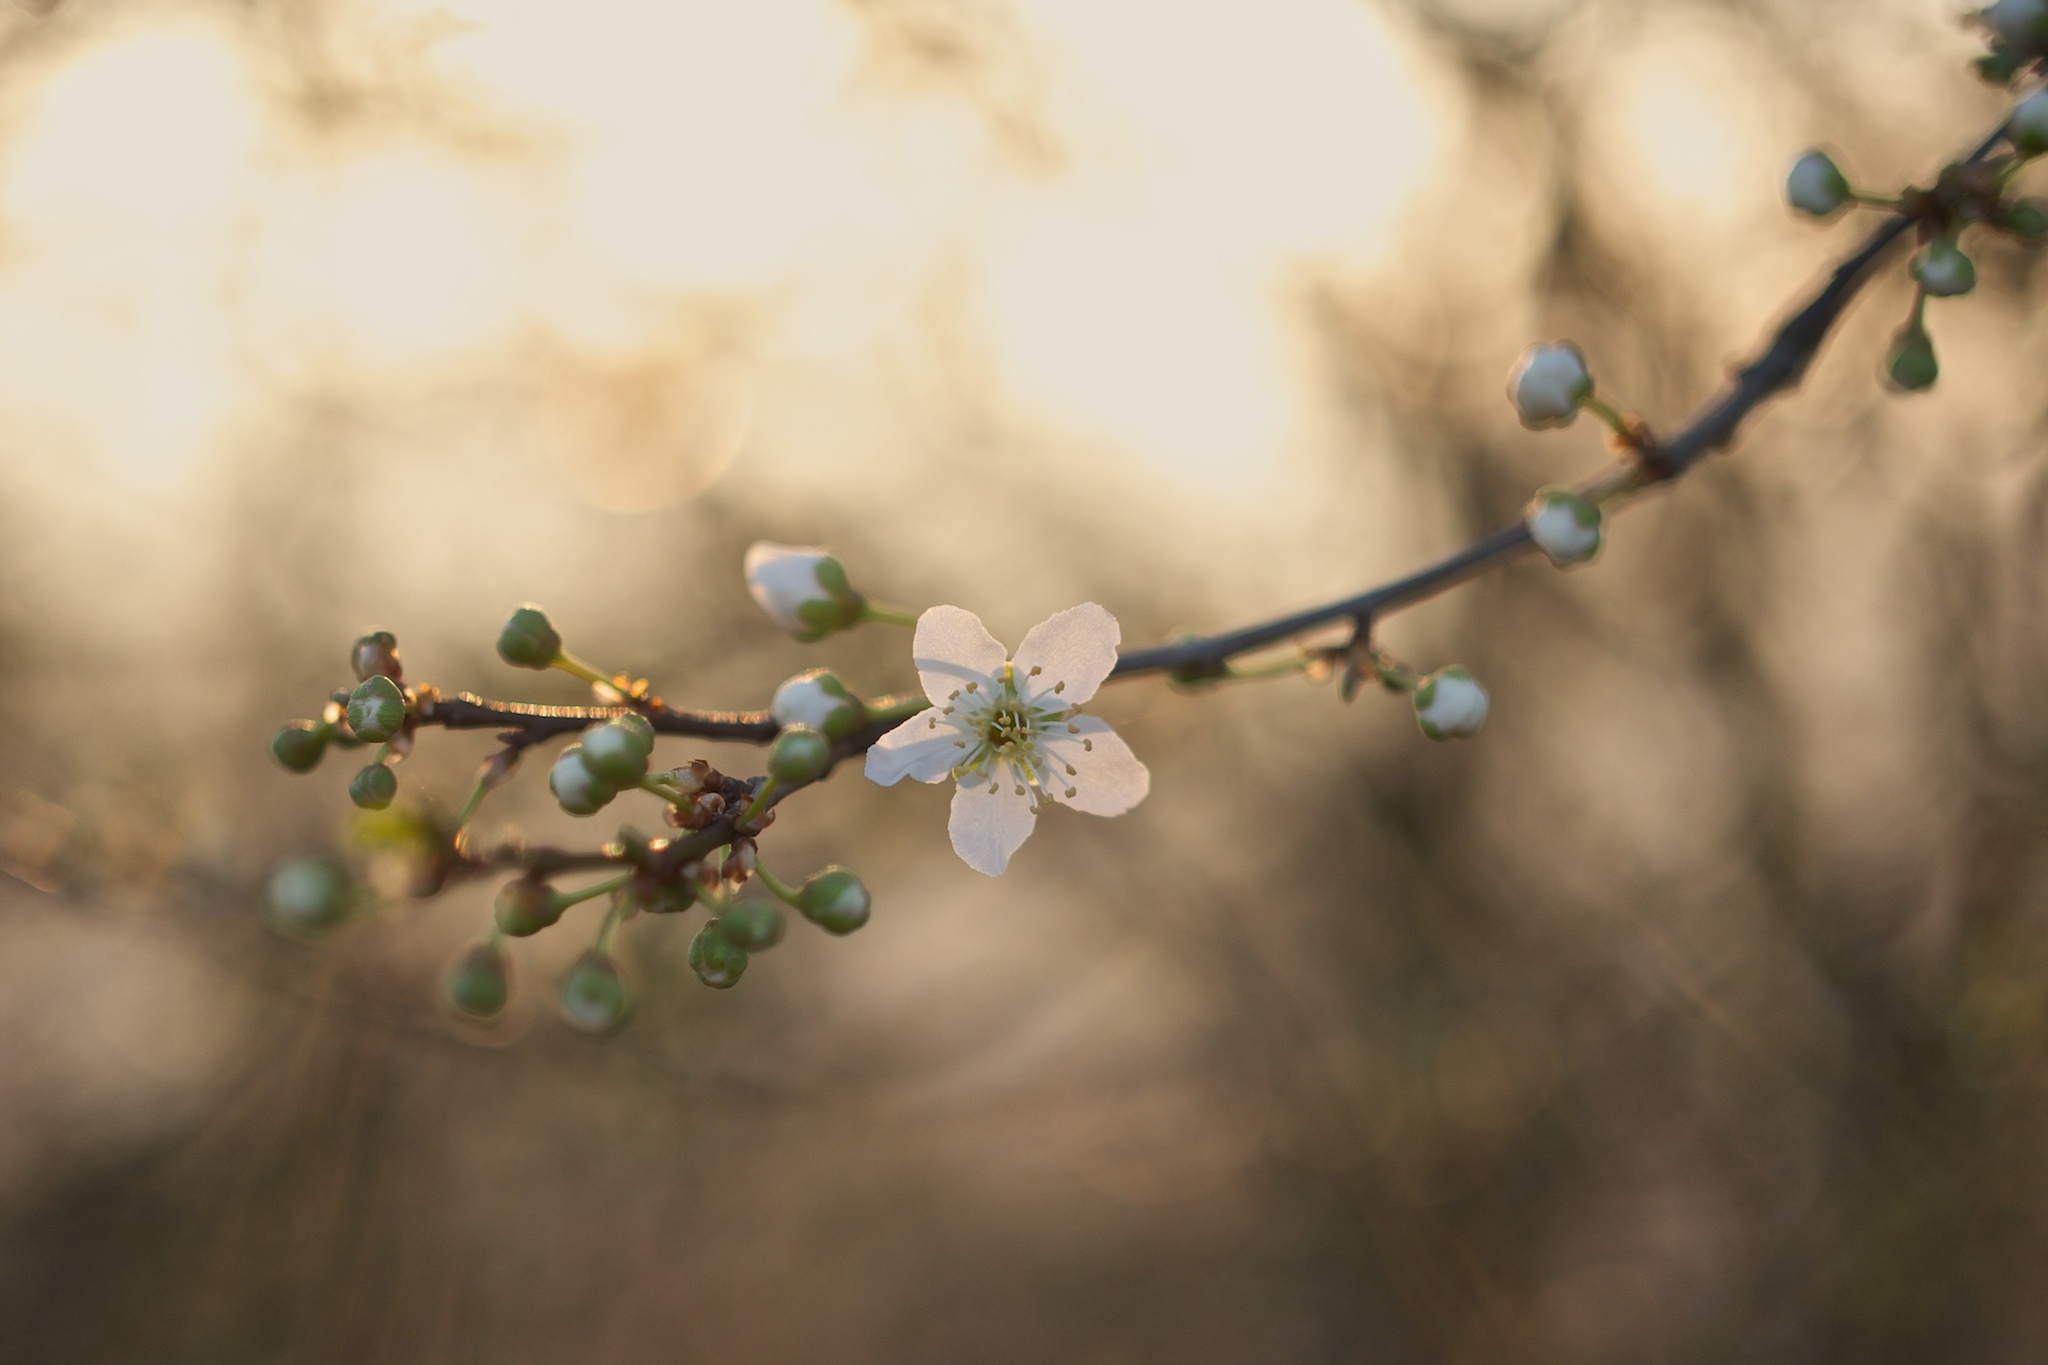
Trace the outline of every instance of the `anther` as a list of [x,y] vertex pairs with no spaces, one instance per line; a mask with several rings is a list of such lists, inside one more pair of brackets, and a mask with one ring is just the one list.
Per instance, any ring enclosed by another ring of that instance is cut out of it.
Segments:
[[1068,763],[1065,767],[1066,773],[1070,776],[1077,776],[1078,774],[1076,767]]
[[1073,787],[1066,787],[1064,793],[1065,797],[1069,799],[1074,798],[1077,794],[1077,789]]
[[[1061,680],[1055,684],[1052,690],[1055,694],[1062,693],[1066,685],[1065,681]],[[1034,673],[1038,671],[1034,669]]]
[[1070,734],[1078,734],[1080,730],[1077,724],[1069,723],[1066,728]]
[[1033,666],[1029,672],[1029,676],[1039,676],[1042,672],[1042,666]]
[[956,709],[953,705],[948,705],[942,709],[941,714],[949,715],[954,713]]
[[1092,739],[1084,739],[1084,751],[1092,751],[1093,746]]
[[971,682],[966,685],[964,690],[969,693],[975,693],[978,689],[978,683]]

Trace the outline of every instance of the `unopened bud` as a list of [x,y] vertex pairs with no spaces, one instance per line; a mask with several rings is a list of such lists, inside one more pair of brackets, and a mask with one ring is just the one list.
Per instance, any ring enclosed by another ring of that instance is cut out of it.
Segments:
[[372,743],[388,741],[402,729],[406,715],[405,698],[396,683],[381,675],[375,675],[360,683],[349,696],[345,715],[350,729],[358,739]]
[[851,869],[835,865],[819,871],[805,882],[798,895],[798,907],[805,917],[832,933],[840,935],[850,934],[867,923],[870,916],[871,897],[863,882]]
[[655,743],[656,732],[651,722],[639,712],[628,710],[613,718],[609,723],[616,726],[629,735],[645,754],[651,754]]
[[502,628],[496,647],[501,659],[514,666],[538,670],[551,667],[561,654],[561,638],[542,610],[529,604],[516,610]]
[[737,901],[721,910],[712,924],[716,925],[718,933],[735,945],[751,953],[768,949],[780,941],[785,931],[785,918],[777,907],[765,901]]
[[351,654],[352,669],[360,682],[374,676],[384,676],[395,682],[402,682],[403,675],[395,636],[389,632],[379,631],[362,636],[354,644]]
[[332,858],[305,855],[286,860],[274,872],[268,885],[267,904],[271,920],[280,928],[299,934],[315,934],[331,929],[348,917],[359,896],[347,869]]
[[1939,377],[1939,364],[1930,337],[1921,323],[1915,320],[1910,322],[1894,336],[1886,361],[1886,372],[1889,383],[1901,392],[1921,392],[1931,388]]
[[1490,703],[1487,691],[1463,667],[1449,667],[1431,674],[1418,685],[1413,695],[1413,704],[1422,731],[1433,740],[1468,737],[1477,733],[1486,721]]
[[373,763],[360,770],[352,779],[349,788],[349,795],[355,805],[365,810],[382,810],[390,806],[396,795],[398,786],[395,772],[385,763]]
[[565,907],[548,882],[529,876],[522,876],[506,883],[495,897],[494,914],[499,929],[508,936],[517,937],[531,936],[559,921]]
[[776,737],[768,755],[767,768],[770,775],[783,785],[802,785],[816,780],[823,775],[831,761],[831,745],[824,735],[807,727],[796,726],[785,729]]
[[2040,90],[2029,96],[2015,107],[2007,127],[2007,136],[2014,147],[2022,156],[2033,157],[2048,151],[2048,90]]
[[651,914],[672,914],[687,911],[697,900],[695,889],[685,879],[649,888],[644,888],[636,892],[637,901],[642,909]]
[[687,963],[703,984],[718,989],[726,989],[738,983],[746,968],[748,959],[747,950],[721,933],[718,920],[711,920],[704,925],[690,942]]
[[771,706],[771,715],[782,727],[803,726],[819,731],[831,739],[842,739],[856,731],[866,720],[865,706],[835,675],[825,669],[813,669],[787,679],[776,689]]
[[1580,406],[1594,394],[1594,383],[1583,356],[1576,344],[1564,342],[1529,346],[1511,371],[1508,386],[1510,398],[1524,426],[1536,430],[1567,426],[1575,419]]
[[580,745],[571,745],[559,755],[549,774],[549,787],[563,809],[570,814],[578,816],[592,816],[617,796],[617,789],[598,778],[585,763]]
[[581,956],[562,978],[560,999],[565,1020],[580,1031],[595,1034],[608,1034],[623,1026],[631,1004],[625,984],[613,963],[606,957],[594,951]]
[[451,963],[443,978],[443,990],[448,1001],[460,1013],[478,1020],[491,1020],[501,1013],[509,997],[508,967],[501,947],[495,939],[485,939],[465,948]]
[[[618,721],[611,721],[587,729],[580,740],[581,762],[600,781],[616,788],[627,788],[635,785],[646,775],[651,742],[643,743],[639,730]],[[652,733],[650,728],[647,732],[650,742]]]
[[2038,199],[2029,198],[2009,202],[1999,207],[1992,221],[1997,229],[2029,242],[2048,240],[2048,205]]
[[1980,12],[1980,17],[1994,33],[2017,52],[2037,55],[2048,49],[2048,3],[2043,0],[1997,0],[1991,6]]
[[1976,274],[1973,263],[1951,238],[1942,238],[1929,243],[1916,254],[1911,265],[1911,273],[1929,296],[1949,297],[1967,294],[1976,286]]
[[1816,218],[1828,218],[1852,201],[1853,192],[1845,177],[1831,157],[1816,148],[1804,153],[1794,162],[1787,175],[1785,189],[1787,200],[1795,210]]
[[324,756],[332,733],[330,727],[311,720],[296,720],[286,724],[275,733],[270,745],[271,754],[279,765],[294,773],[308,773],[316,768]]
[[866,598],[850,587],[843,565],[827,551],[819,548],[786,546],[763,541],[750,546],[744,557],[744,570],[749,592],[767,616],[804,642],[814,641],[860,622]]
[[1538,493],[1525,512],[1525,521],[1532,539],[1556,566],[1563,567],[1585,562],[1597,555],[1602,543],[1602,512],[1596,505],[1569,489],[1549,488]]

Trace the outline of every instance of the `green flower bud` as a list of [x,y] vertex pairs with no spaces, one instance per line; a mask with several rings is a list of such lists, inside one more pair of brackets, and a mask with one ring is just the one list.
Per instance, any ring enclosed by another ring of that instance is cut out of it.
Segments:
[[582,765],[598,780],[614,788],[628,788],[638,783],[648,770],[649,746],[643,745],[640,735],[633,729],[614,721],[594,726],[584,732],[580,742]]
[[1787,201],[1799,212],[1818,218],[1827,218],[1851,202],[1852,190],[1836,163],[1824,152],[1813,148],[1802,154],[1788,170],[1785,187]]
[[719,920],[706,922],[693,939],[688,950],[688,964],[702,983],[715,989],[726,989],[736,984],[746,969],[748,958],[746,950],[723,935],[719,928]]
[[268,886],[267,904],[271,920],[279,927],[293,933],[314,934],[331,929],[346,919],[357,903],[358,893],[346,868],[334,859],[320,856],[302,856],[289,859],[275,869]]
[[286,724],[275,733],[270,745],[271,753],[280,766],[294,773],[308,773],[316,768],[324,756],[332,732],[329,726],[309,720],[296,720]]
[[1921,392],[1933,387],[1939,375],[1939,364],[1929,336],[1924,327],[1916,320],[1907,324],[1894,338],[1886,362],[1887,376],[1892,386],[1903,392]]
[[396,682],[402,681],[402,671],[395,636],[388,632],[379,631],[360,637],[353,646],[351,656],[353,671],[360,682],[375,676],[384,676]]
[[571,745],[560,754],[549,774],[549,787],[564,810],[575,816],[592,816],[617,796],[616,789],[595,776],[584,762],[581,745]]
[[403,694],[395,683],[381,674],[365,679],[350,695],[346,711],[349,728],[358,739],[372,743],[389,740],[401,730],[406,716],[406,704]]
[[798,908],[812,922],[837,935],[850,934],[865,925],[870,918],[871,900],[869,892],[861,880],[851,869],[835,865],[821,870],[806,881],[799,891]]
[[522,876],[504,884],[496,895],[494,906],[495,920],[501,932],[512,937],[530,936],[560,920],[565,907],[550,885],[536,877]]
[[750,593],[765,613],[801,641],[814,641],[859,623],[866,605],[865,597],[851,587],[841,562],[822,549],[757,542],[746,551],[743,568]]
[[469,946],[452,962],[443,979],[443,987],[447,1000],[460,1013],[477,1020],[492,1020],[502,1011],[509,997],[508,967],[502,949],[496,940],[488,938]]
[[565,1019],[575,1028],[593,1034],[609,1034],[622,1026],[629,1014],[630,1002],[625,984],[610,959],[593,951],[580,957],[562,978],[560,999]]
[[2015,107],[2007,127],[2008,137],[2014,147],[2022,156],[2033,157],[2048,151],[2048,89],[2034,93]]
[[515,666],[538,670],[550,667],[561,654],[562,640],[542,610],[529,604],[516,610],[503,627],[497,643],[497,650],[503,661]]
[[1928,295],[1936,297],[1950,297],[1964,295],[1972,291],[1976,283],[1976,274],[1973,263],[1952,239],[1943,238],[1929,243],[1916,254],[1909,269]]
[[776,906],[765,901],[737,901],[723,909],[714,921],[720,934],[733,944],[750,952],[757,952],[772,947],[782,939],[785,929],[785,918]]
[[675,882],[637,891],[637,898],[640,908],[649,914],[672,914],[687,911],[696,903],[696,890],[686,882]]
[[801,785],[814,781],[824,774],[831,761],[831,745],[824,735],[808,727],[792,726],[779,733],[770,750],[767,763],[768,773],[783,785]]
[[823,669],[813,669],[789,678],[777,688],[771,706],[772,717],[783,727],[803,726],[820,731],[831,739],[842,739],[859,729],[866,719],[865,707],[833,673]]
[[2000,208],[1992,221],[1997,229],[2029,242],[2048,240],[2048,204],[2039,199],[2028,198],[2007,203]]
[[372,763],[359,771],[350,782],[349,795],[355,805],[365,810],[382,810],[390,806],[396,795],[398,786],[395,774],[387,764]]
[[655,744],[656,732],[650,721],[638,712],[626,711],[608,723],[620,728],[632,737],[644,755],[651,755]]

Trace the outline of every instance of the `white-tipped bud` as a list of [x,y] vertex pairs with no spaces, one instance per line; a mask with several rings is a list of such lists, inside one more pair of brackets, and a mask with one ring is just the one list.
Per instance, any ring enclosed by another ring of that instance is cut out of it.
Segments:
[[1970,258],[1950,239],[1943,238],[1929,243],[1916,254],[1911,265],[1911,273],[1929,296],[1949,297],[1967,294],[1976,286],[1976,272]]
[[1564,567],[1585,562],[1593,558],[1601,548],[1603,531],[1601,509],[1569,489],[1547,488],[1538,493],[1525,512],[1525,521],[1533,541],[1556,566]]
[[1831,157],[1816,148],[1802,154],[1793,164],[1787,174],[1785,189],[1787,200],[1795,210],[1816,218],[1828,218],[1851,202],[1853,192],[1844,175]]
[[2016,150],[2025,156],[2032,157],[2048,152],[2048,89],[2035,92],[2016,106],[2008,124],[2008,136]]
[[777,687],[771,706],[772,717],[781,727],[802,726],[817,730],[833,739],[841,739],[860,727],[865,719],[865,708],[859,699],[851,694],[834,674],[822,669],[814,669],[790,678]]
[[1980,18],[2015,51],[2037,53],[2048,47],[2048,0],[1997,0],[1988,8],[1980,12]]
[[593,815],[617,796],[616,789],[598,778],[585,764],[581,746],[572,744],[559,755],[549,774],[549,786],[564,811],[577,816]]
[[1423,680],[1413,693],[1413,703],[1421,729],[1430,739],[1439,740],[1471,736],[1479,731],[1487,718],[1490,702],[1487,691],[1463,667],[1450,667],[1438,671]]
[[1508,392],[1523,426],[1536,430],[1564,427],[1574,420],[1581,405],[1594,394],[1594,382],[1579,347],[1569,342],[1532,345],[1522,353],[1509,377]]
[[803,641],[814,641],[858,623],[866,601],[850,586],[843,565],[822,548],[785,546],[763,541],[753,544],[744,555],[744,571],[750,594],[768,617]]

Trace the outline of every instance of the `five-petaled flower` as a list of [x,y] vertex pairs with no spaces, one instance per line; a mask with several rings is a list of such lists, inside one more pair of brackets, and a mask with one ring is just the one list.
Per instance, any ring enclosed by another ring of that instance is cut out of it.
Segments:
[[1149,772],[1105,721],[1080,712],[1115,665],[1121,632],[1115,618],[1098,604],[1085,603],[1056,614],[1028,632],[1012,660],[972,612],[953,606],[936,606],[922,613],[916,628],[912,657],[932,706],[885,734],[867,753],[865,772],[875,782],[890,786],[906,777],[933,784],[951,776],[956,782],[949,828],[954,849],[971,868],[997,876],[1034,828],[1038,812],[1056,803],[1101,816],[1121,815],[1142,800],[1149,790]]

